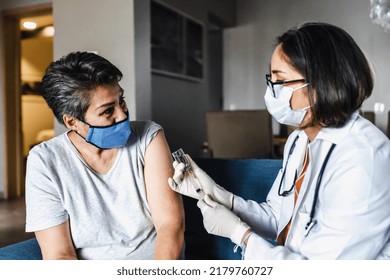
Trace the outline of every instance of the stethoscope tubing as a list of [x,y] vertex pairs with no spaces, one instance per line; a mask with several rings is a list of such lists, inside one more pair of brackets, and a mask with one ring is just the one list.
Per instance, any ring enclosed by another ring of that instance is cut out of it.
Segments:
[[[328,162],[331,155],[336,145],[337,144],[333,143],[332,144],[328,152],[322,165],[317,179],[312,207],[310,213],[310,219],[305,228],[306,232],[305,237],[311,229],[316,223],[315,218],[314,220],[316,206],[318,201],[319,191],[322,180],[323,175]],[[284,179],[288,165],[289,160],[295,148],[297,140],[299,139],[299,135],[297,135],[292,144],[290,148],[289,152],[283,172],[279,185],[278,191],[278,195],[284,197],[286,196],[294,189],[297,176],[297,170],[295,173],[294,180],[291,188],[282,192],[281,189]]]
[[278,190],[278,195],[281,196],[285,197],[286,196],[293,190],[297,176],[297,171],[295,174],[294,180],[292,185],[291,188],[282,192],[281,193],[281,189],[282,183],[283,183],[287,168],[290,157],[292,154],[295,148],[297,140],[299,139],[299,135],[297,135],[293,142],[293,143],[290,148],[289,152],[284,169],[283,170],[282,178],[281,178]]
[[318,199],[319,194],[319,190],[324,172],[329,159],[336,145],[337,144],[333,143],[330,148],[322,165],[318,176],[315,190],[313,203],[312,206],[310,214],[310,219],[305,228],[306,230],[309,228],[313,221],[315,215],[315,211]]

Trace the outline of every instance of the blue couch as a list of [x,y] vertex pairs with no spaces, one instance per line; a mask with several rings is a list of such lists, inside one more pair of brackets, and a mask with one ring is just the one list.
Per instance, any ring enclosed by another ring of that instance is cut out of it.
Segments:
[[[199,158],[195,160],[199,166],[209,174],[217,183],[235,194],[247,199],[251,199],[260,202],[265,201],[268,192],[282,164],[282,160],[260,159],[247,159],[239,160],[219,159]],[[241,254],[232,252],[234,245],[229,239],[207,234],[203,226],[202,216],[196,204],[196,200],[187,197],[183,197],[184,202],[186,221],[185,241],[186,245],[185,254],[185,259],[198,259],[202,260],[221,259],[232,260],[241,258]],[[15,260],[30,260],[43,259],[37,242],[34,238],[26,241],[5,247],[0,249],[0,260],[10,259]]]
[[[240,160],[218,159],[210,159],[200,158],[195,160],[198,165],[205,171],[221,186],[235,194],[245,199],[251,199],[260,202],[265,201],[268,193],[278,172],[282,165],[282,160],[260,159],[246,159]],[[208,234],[204,228],[202,216],[199,209],[196,205],[196,200],[187,197],[183,197],[186,216],[186,224],[185,239],[186,243],[185,258],[190,259],[214,260],[212,259],[229,260],[241,259],[241,252],[233,253],[234,244],[229,239]]]

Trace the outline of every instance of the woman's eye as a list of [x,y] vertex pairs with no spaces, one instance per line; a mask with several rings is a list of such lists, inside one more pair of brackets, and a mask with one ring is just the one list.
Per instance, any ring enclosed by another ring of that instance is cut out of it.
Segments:
[[114,112],[114,108],[110,108],[106,109],[106,110],[102,112],[102,115],[110,115]]
[[125,101],[125,97],[123,96],[121,96],[119,100],[119,104],[120,106],[124,105]]

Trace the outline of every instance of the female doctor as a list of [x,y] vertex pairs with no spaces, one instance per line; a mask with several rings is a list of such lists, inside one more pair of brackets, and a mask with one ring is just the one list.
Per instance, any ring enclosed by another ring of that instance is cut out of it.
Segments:
[[174,162],[175,174],[169,181],[170,188],[182,194],[199,199],[198,206],[202,212],[205,228],[209,233],[229,238],[242,249],[243,258],[248,259],[383,259],[390,258],[390,140],[371,123],[357,113],[363,101],[371,95],[373,84],[372,74],[367,60],[353,39],[343,29],[324,23],[306,23],[296,28],[292,28],[277,38],[277,44],[272,56],[270,74],[266,76],[267,87],[265,100],[268,111],[278,122],[298,128],[289,137],[285,146],[283,164],[265,202],[247,201],[227,191],[218,185],[190,159],[194,173],[200,182],[204,196],[198,196],[184,172],[184,164]]

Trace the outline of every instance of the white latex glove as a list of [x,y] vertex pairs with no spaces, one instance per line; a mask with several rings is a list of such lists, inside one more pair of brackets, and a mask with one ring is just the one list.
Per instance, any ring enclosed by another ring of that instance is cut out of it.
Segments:
[[[227,207],[228,209],[232,209],[233,203],[233,194],[216,184],[214,180],[195,163],[190,156],[186,154],[186,156],[191,165],[191,169],[190,173],[184,173],[185,164],[174,161],[173,166],[175,170],[173,177],[168,179],[168,183],[171,189],[183,195],[191,197],[195,199],[202,199],[204,194],[208,195],[215,201]],[[200,187],[203,193],[201,195],[195,190]]]
[[224,237],[230,238],[232,242],[240,246],[244,235],[250,227],[245,223],[240,220],[234,213],[224,206],[214,201],[207,195],[203,199],[198,201],[197,205],[200,209],[203,216],[203,223],[205,228],[208,233]]

